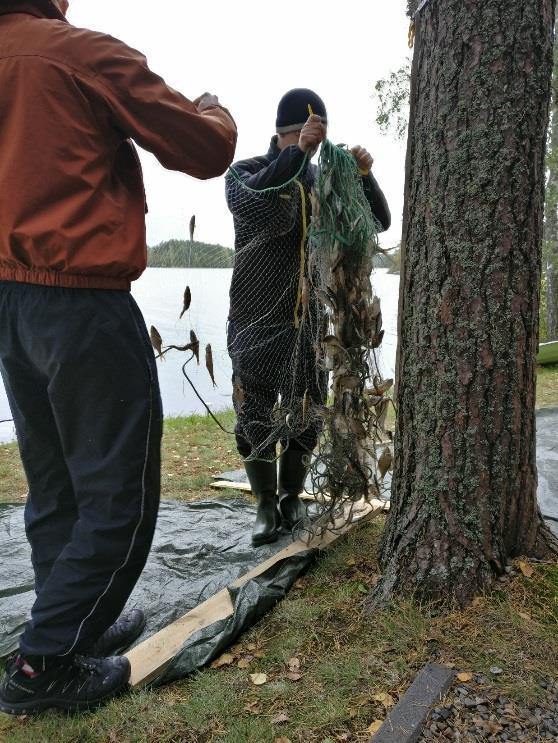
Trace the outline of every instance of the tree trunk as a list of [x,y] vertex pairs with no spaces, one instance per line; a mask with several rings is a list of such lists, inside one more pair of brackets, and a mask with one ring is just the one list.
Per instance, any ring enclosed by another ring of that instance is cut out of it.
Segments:
[[548,340],[558,339],[558,89],[558,45],[555,44],[554,57],[552,102],[550,134],[548,144],[546,166],[548,174],[546,188],[544,240],[543,251],[543,268],[546,278],[546,328]]
[[403,243],[405,265],[402,274],[396,431],[392,502],[381,551],[384,576],[372,599],[379,604],[398,593],[450,598],[463,605],[502,573],[509,559],[522,554],[542,558],[558,552],[558,542],[543,524],[536,500],[537,479],[535,449],[535,357],[538,339],[538,315],[543,217],[544,157],[550,93],[555,0],[430,0],[418,15],[413,67]]

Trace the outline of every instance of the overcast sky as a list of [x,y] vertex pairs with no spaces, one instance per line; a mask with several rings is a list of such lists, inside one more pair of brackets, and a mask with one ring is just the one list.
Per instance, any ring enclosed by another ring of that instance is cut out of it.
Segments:
[[[375,81],[398,68],[409,54],[404,0],[353,0],[316,2],[285,0],[275,3],[258,0],[208,0],[194,3],[177,0],[161,0],[155,4],[138,0],[72,0],[68,18],[73,24],[112,34],[146,54],[150,68],[190,99],[207,90],[216,94],[234,115],[239,131],[237,159],[266,153],[274,127],[278,99],[291,87],[311,87],[325,100],[330,121],[329,136],[335,143],[360,144],[370,150],[375,159],[374,172],[389,200],[394,224],[381,242],[387,248],[400,241],[405,147],[380,134],[375,124],[376,102],[373,95]],[[147,234],[149,245],[174,237],[186,238],[191,213],[197,216],[197,239],[233,245],[232,223],[224,201],[222,178],[203,183],[184,175],[165,171],[151,154],[141,152],[148,201]]]

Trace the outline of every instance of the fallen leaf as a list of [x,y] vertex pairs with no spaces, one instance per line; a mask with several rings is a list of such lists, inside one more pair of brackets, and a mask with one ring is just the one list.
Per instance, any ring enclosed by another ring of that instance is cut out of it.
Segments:
[[497,723],[491,721],[487,721],[487,726],[490,733],[494,735],[502,731],[503,730],[503,726]]
[[257,649],[257,645],[254,643],[248,643],[246,647],[248,651],[253,651]]
[[366,732],[372,734],[378,732],[384,721],[380,720],[376,720],[367,728]]
[[357,585],[357,589],[360,593],[365,594],[367,595],[369,592],[369,588],[365,585],[362,583],[358,583]]
[[245,669],[249,667],[251,661],[246,658],[243,658],[238,661],[237,666],[237,667],[241,669]]
[[356,565],[356,559],[352,558],[347,561],[347,565],[351,567]]
[[214,661],[211,665],[212,668],[219,668],[225,666],[231,665],[234,661],[234,656],[228,653],[222,655]]
[[474,598],[472,602],[472,606],[475,607],[481,606],[484,602],[485,601],[484,597],[478,596]]
[[472,680],[473,678],[473,674],[469,672],[462,672],[457,675],[457,679],[461,682],[467,682]]
[[518,566],[523,576],[528,578],[532,577],[535,571],[534,570],[531,566],[526,563],[522,561],[518,561]]
[[254,657],[260,659],[264,657],[265,653],[262,651],[255,651],[254,653]]
[[382,692],[374,695],[373,699],[381,704],[387,708],[391,707],[395,705],[395,700],[390,694]]
[[295,657],[293,657],[289,659],[288,664],[289,670],[294,671],[298,671],[300,668],[300,662],[299,658]]
[[254,674],[250,674],[250,678],[253,684],[257,686],[263,685],[263,684],[267,683],[268,678],[266,673],[255,673]]
[[302,678],[302,674],[295,672],[289,672],[286,674],[286,678],[294,682],[298,681]]
[[528,614],[524,612],[518,612],[518,615],[523,619],[527,621],[529,621],[531,620],[531,616]]
[[282,736],[281,737],[275,738],[273,742],[274,743],[291,743],[291,740],[286,737]]
[[262,709],[260,701],[257,700],[252,702],[245,705],[244,710],[254,715],[258,715],[262,713]]
[[285,712],[278,712],[272,719],[272,723],[275,724],[281,724],[290,721],[290,719],[289,715]]

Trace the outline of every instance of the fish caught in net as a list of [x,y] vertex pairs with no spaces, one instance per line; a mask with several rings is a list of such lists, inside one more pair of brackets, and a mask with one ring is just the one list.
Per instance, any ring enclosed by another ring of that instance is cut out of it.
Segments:
[[[390,399],[388,394],[392,381],[382,379],[377,354],[383,337],[380,301],[373,291],[370,278],[374,257],[381,251],[378,242],[378,225],[355,160],[347,148],[323,141],[317,168],[304,159],[295,177],[266,189],[250,188],[250,171],[257,172],[263,158],[245,161],[242,170],[231,169],[226,178],[226,200],[233,217],[236,237],[226,344],[232,365],[233,404],[235,409],[237,448],[245,460],[277,460],[279,452],[292,448],[304,452],[310,472],[314,502],[309,516],[297,525],[296,536],[311,537],[352,517],[354,505],[382,496],[382,480],[391,463],[390,449],[382,443]],[[188,351],[199,360],[200,341],[194,334],[189,343],[164,346],[155,334],[155,347],[161,356],[171,349]],[[206,347],[205,366],[215,385],[211,347]],[[181,316],[188,313],[193,298],[187,287]]]

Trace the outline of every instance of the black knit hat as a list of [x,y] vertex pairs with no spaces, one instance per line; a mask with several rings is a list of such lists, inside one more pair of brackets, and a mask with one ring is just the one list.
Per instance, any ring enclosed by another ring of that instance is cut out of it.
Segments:
[[284,95],[279,103],[278,107],[276,123],[276,131],[280,134],[284,134],[302,129],[310,114],[309,106],[313,114],[321,116],[324,123],[327,123],[327,113],[325,105],[321,98],[311,90],[303,88],[297,88],[289,91]]

